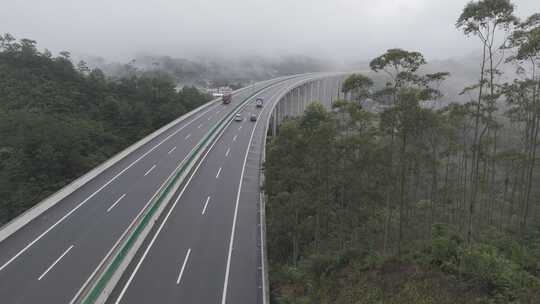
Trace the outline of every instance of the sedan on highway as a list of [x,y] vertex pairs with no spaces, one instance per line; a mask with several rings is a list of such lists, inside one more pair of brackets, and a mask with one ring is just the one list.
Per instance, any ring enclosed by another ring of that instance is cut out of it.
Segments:
[[242,115],[238,113],[237,115],[236,113],[234,120],[238,122],[242,121],[243,120]]
[[252,115],[251,113],[250,120],[251,121],[253,122],[257,120],[257,115],[253,113]]

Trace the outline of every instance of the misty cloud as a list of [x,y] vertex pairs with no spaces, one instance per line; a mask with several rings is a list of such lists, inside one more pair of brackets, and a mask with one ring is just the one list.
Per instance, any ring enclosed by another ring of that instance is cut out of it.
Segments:
[[[380,0],[376,1],[358,0],[230,0],[226,1],[212,0],[114,0],[75,1],[71,0],[28,0],[23,1],[6,1],[2,6],[0,32],[10,32],[18,38],[29,38],[37,40],[40,47],[46,47],[54,51],[67,50],[80,54],[95,55],[124,60],[138,53],[143,52],[180,57],[194,57],[206,55],[228,57],[239,57],[247,55],[275,56],[297,54],[351,61],[371,58],[394,46],[422,51],[429,59],[461,56],[477,49],[477,42],[464,36],[453,26],[467,0]],[[540,9],[537,0],[515,0],[519,17],[525,17]]]

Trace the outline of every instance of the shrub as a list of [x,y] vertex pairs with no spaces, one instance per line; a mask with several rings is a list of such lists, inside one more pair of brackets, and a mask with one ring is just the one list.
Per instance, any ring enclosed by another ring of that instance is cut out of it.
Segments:
[[431,263],[441,267],[442,270],[450,272],[457,270],[458,262],[463,250],[462,248],[463,240],[450,226],[444,224],[434,224],[432,230],[431,257]]
[[461,269],[464,275],[484,288],[493,295],[501,295],[509,299],[514,299],[517,292],[524,284],[528,276],[520,268],[518,264],[506,258],[499,253],[495,247],[488,245],[479,244],[465,250],[462,260]]

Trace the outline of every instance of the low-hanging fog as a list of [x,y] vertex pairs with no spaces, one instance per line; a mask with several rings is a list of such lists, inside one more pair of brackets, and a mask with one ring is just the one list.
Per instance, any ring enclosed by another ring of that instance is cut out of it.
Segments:
[[[248,55],[274,56],[278,55],[299,54],[347,61],[371,58],[392,47],[420,50],[430,59],[443,59],[467,54],[476,49],[477,44],[464,36],[453,26],[467,0],[294,0],[151,0],[102,0],[84,1],[62,0],[26,0],[22,1],[3,1],[0,13],[0,31],[10,33],[19,38],[30,38],[53,51],[66,50],[81,54],[96,55],[113,59],[126,59],[140,52],[191,58],[203,55],[233,57]],[[539,9],[538,0],[516,0],[517,15],[524,17]]]
[[[90,66],[102,68],[108,75],[120,75],[127,72],[125,63],[130,62],[139,70],[164,70],[175,77],[178,84],[198,84],[209,82],[240,83],[294,73],[325,70],[342,70],[365,69],[369,60],[388,49],[397,47],[422,52],[431,64],[439,70],[447,70],[453,74],[447,85],[453,87],[447,91],[452,98],[466,85],[474,81],[480,46],[475,37],[467,37],[455,27],[455,22],[468,0],[288,0],[102,0],[84,1],[62,0],[26,0],[22,1],[5,1],[0,12],[0,32],[8,32],[16,37],[37,40],[39,49],[46,48],[54,53],[64,50],[71,51],[74,60],[84,59]],[[539,10],[538,0],[513,0],[518,18],[524,18]]]

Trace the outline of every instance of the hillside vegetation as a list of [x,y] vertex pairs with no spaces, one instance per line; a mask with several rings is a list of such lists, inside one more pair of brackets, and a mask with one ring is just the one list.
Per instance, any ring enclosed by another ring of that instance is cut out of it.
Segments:
[[[478,81],[465,88],[462,94],[470,99],[467,103],[452,103],[443,107],[434,107],[442,96],[439,88],[449,75],[444,71],[421,72],[427,63],[422,53],[393,48],[369,62],[371,70],[387,77],[386,85],[377,89],[372,79],[360,74],[351,75],[344,83],[342,90],[353,95],[354,101],[336,101],[330,111],[317,103],[310,105],[303,116],[285,121],[267,148],[266,176],[268,243],[272,303],[438,303],[540,303],[540,181],[537,150],[540,131],[540,79],[537,70],[540,66],[540,13],[520,22],[513,15],[514,6],[508,0],[483,0],[467,4],[456,25],[464,34],[478,37],[482,47],[482,59],[478,66]],[[504,60],[516,68],[515,79],[506,82],[503,72],[496,67]],[[377,113],[367,111],[362,105],[377,103]],[[508,37],[501,46],[495,44],[497,35]]]
[[55,58],[46,50],[42,52],[37,50],[35,41],[24,39],[17,42],[10,34],[0,36],[0,139],[0,223],[6,222],[119,151],[182,114],[208,101],[209,97],[200,93],[196,89],[187,87],[179,92],[174,91],[175,84],[166,77],[146,77],[132,76],[111,81],[98,69],[91,70],[83,63],[73,66],[68,52],[64,52]]

